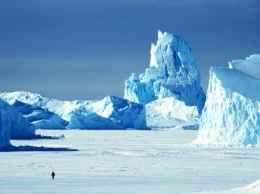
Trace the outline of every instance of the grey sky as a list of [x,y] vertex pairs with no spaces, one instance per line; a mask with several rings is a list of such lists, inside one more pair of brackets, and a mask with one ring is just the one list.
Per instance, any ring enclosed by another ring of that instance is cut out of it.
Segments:
[[124,82],[133,72],[142,73],[149,64],[151,43],[156,43],[158,30],[166,31],[184,38],[189,44],[192,49],[192,53],[199,64],[202,72],[202,85],[205,92],[208,81],[208,73],[210,66],[227,66],[227,62],[233,59],[244,58],[251,54],[260,53],[260,0],[238,0],[234,1],[220,0],[169,0],[153,1],[144,0],[140,1],[134,0],[46,0],[0,0],[0,91],[14,91],[21,90],[39,93],[46,96],[63,100],[88,99],[100,99],[108,95],[123,97],[124,87]]

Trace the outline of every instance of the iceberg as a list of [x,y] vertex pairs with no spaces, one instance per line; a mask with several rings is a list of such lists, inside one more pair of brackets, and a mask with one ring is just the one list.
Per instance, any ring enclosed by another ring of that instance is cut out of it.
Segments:
[[0,99],[0,148],[7,147],[9,147],[11,145],[10,142],[10,136],[11,120],[9,111],[8,111],[10,106],[6,103]]
[[146,122],[144,105],[128,101],[128,100],[112,96],[108,96],[101,100],[93,101],[81,101],[77,100],[73,101],[62,101],[41,96],[41,95],[33,93],[21,91],[6,93],[4,92],[0,93],[0,97],[9,104],[13,106],[37,128],[44,129],[125,129],[129,128],[142,129],[148,129]]
[[138,76],[134,73],[125,82],[125,87],[124,98],[139,103],[146,104],[155,100],[167,97],[173,97],[178,100],[183,101],[188,106],[197,106],[199,111],[201,111],[205,102],[205,94],[200,84],[200,77],[201,75],[199,66],[191,54],[191,49],[186,41],[179,37],[166,32],[158,31],[158,40],[156,45],[152,43],[151,50],[150,67],[145,70],[146,71]]
[[191,53],[191,49],[186,41],[179,37],[166,32],[158,31],[158,40],[156,45],[152,43],[151,50],[150,67],[146,68],[145,72],[137,76],[134,72],[125,82],[124,98],[137,103],[145,104],[147,124],[149,128],[167,128],[188,126],[192,126],[192,129],[198,128],[198,120],[204,105],[206,97],[200,84],[201,80],[201,75],[199,66]]
[[16,109],[5,102],[1,99],[0,100],[0,148],[4,147],[8,147],[12,144],[10,144],[10,139],[31,138],[35,136],[35,128],[27,119],[22,116],[20,112],[16,110]]
[[32,105],[24,103],[18,100],[16,100],[14,104],[11,105],[16,108],[19,112],[21,112],[23,116],[27,118],[27,120],[31,122],[35,127],[35,128],[48,129],[52,128],[53,129],[61,129],[65,128],[68,124],[68,121],[63,120],[61,117],[54,113],[42,108],[37,106],[33,107]]
[[202,112],[198,136],[194,143],[201,144],[221,144],[239,146],[245,146],[260,145],[260,95],[259,91],[260,85],[260,54],[256,55],[252,55],[244,60],[235,60],[229,63],[229,68],[213,67],[211,68],[210,73],[209,86],[207,92],[207,99],[204,108]]

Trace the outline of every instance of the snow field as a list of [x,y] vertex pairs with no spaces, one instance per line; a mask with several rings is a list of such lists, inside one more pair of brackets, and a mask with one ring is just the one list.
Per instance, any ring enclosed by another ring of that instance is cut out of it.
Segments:
[[[11,141],[12,145],[27,145],[53,147],[67,147],[79,150],[78,151],[18,152],[0,152],[0,164],[2,167],[0,170],[0,194],[13,193],[67,193],[161,193],[198,193],[202,192],[215,193],[222,191],[247,185],[259,179],[259,174],[260,170],[257,165],[260,159],[260,148],[201,147],[193,146],[189,144],[196,138],[198,131],[173,130],[161,131],[141,131],[137,130],[119,131],[115,130],[111,131],[104,130],[100,131],[93,130],[85,131],[76,130],[64,131],[38,130],[37,133],[48,135],[64,134],[65,138],[56,140],[44,139],[39,140]],[[56,175],[55,180],[51,179],[51,171],[55,171]]]

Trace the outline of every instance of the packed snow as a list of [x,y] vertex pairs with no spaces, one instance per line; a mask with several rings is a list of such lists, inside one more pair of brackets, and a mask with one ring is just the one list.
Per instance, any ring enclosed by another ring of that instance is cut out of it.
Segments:
[[[256,148],[207,147],[193,146],[189,144],[197,135],[198,131],[190,130],[158,130],[154,131],[140,130],[62,130],[58,131],[48,130],[37,130],[37,134],[47,136],[64,134],[65,138],[59,139],[43,139],[30,141],[12,140],[12,144],[17,146],[26,145],[37,147],[43,146],[47,148],[53,148],[53,151],[12,152],[0,152],[0,175],[1,194],[18,193],[24,194],[39,193],[51,194],[92,193],[105,193],[109,194],[122,193],[134,193],[167,194],[178,193],[185,194],[202,193],[215,194],[224,192],[228,193],[235,188],[249,186],[233,193],[247,194],[253,191],[259,191],[259,181],[253,185],[249,185],[259,179],[260,170],[257,166],[260,159],[260,150]],[[79,150],[77,151],[59,151],[59,148],[66,148]],[[52,170],[56,173],[55,180],[50,179]]]
[[147,129],[145,109],[144,105],[135,103],[124,99],[112,96],[108,96],[101,100],[93,101],[62,101],[45,97],[38,94],[22,91],[18,92],[5,93],[5,92],[0,93],[0,97],[21,112],[36,128],[47,129],[98,129],[125,129],[129,128],[142,129]]
[[260,86],[260,78],[258,73],[260,72],[260,55],[254,55],[242,60],[237,60],[230,63],[229,68],[222,68],[212,67],[210,71],[210,77],[206,103],[202,113],[198,137],[195,143],[208,144],[222,144],[236,146],[255,146],[260,145],[260,94],[259,90]]

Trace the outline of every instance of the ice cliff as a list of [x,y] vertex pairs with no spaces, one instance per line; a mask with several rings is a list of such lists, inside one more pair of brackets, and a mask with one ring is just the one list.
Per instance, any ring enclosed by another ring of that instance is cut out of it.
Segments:
[[47,129],[76,129],[74,128],[83,129],[124,129],[128,128],[143,129],[147,129],[144,106],[127,100],[112,96],[108,96],[101,100],[93,101],[62,101],[41,96],[42,95],[21,91],[23,92],[0,93],[0,97],[21,112],[36,128]]
[[10,106],[7,103],[3,102],[0,98],[0,148],[5,147],[11,146],[10,145],[10,133],[11,123],[10,114],[8,110]]
[[30,138],[35,136],[35,127],[28,122],[28,120],[22,116],[20,112],[18,111],[13,107],[9,105],[1,99],[0,100],[0,148],[10,146],[10,139],[25,138]]
[[207,99],[202,113],[198,136],[194,143],[209,144],[243,145],[245,146],[250,145],[260,145],[260,68],[260,54],[256,55],[252,55],[244,60],[235,60],[229,63],[229,68],[213,67],[211,68],[210,73],[209,85],[207,93]]
[[197,106],[199,111],[201,111],[204,105],[205,99],[205,95],[200,85],[200,70],[198,65],[191,53],[191,50],[187,42],[179,37],[166,32],[158,31],[158,40],[156,45],[152,44],[151,49],[150,67],[146,69],[144,73],[138,76],[133,73],[128,80],[125,81],[125,89],[124,98],[125,98],[134,102],[146,104],[152,101],[168,97],[173,97],[178,100],[184,102],[186,106]]

